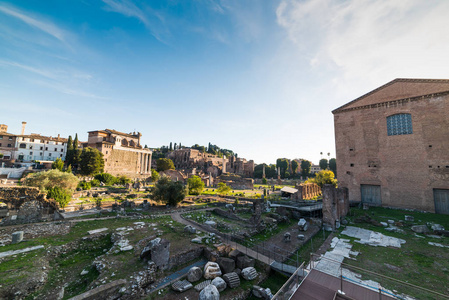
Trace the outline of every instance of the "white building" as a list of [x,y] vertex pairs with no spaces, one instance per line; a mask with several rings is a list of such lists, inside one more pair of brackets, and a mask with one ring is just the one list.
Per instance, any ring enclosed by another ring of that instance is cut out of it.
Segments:
[[58,158],[65,160],[67,149],[67,139],[61,138],[58,134],[58,137],[50,137],[42,136],[38,134],[33,134],[29,135],[18,135],[16,139],[16,144],[15,146],[16,150],[13,154],[16,161],[21,161],[25,162],[30,161],[54,161]]

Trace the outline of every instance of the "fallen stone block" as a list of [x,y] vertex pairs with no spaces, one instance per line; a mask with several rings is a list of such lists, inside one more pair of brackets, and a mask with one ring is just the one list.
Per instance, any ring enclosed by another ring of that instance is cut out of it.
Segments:
[[186,280],[181,280],[183,281],[178,281],[173,284],[172,285],[172,289],[179,292],[183,292],[187,290],[188,290],[194,286],[189,282]]
[[88,234],[91,235],[103,232],[108,230],[108,228],[99,228],[101,229],[97,229],[88,231]]
[[194,288],[197,292],[199,292],[205,288],[207,286],[211,284],[211,280],[206,280],[196,285]]
[[217,277],[213,279],[211,283],[212,285],[216,286],[217,290],[220,292],[221,292],[226,289],[227,285],[225,281],[221,277]]
[[235,288],[239,286],[240,286],[240,279],[236,272],[232,272],[223,275],[223,279],[230,288]]
[[244,269],[243,269],[241,274],[244,279],[250,281],[255,279],[258,275],[258,274],[254,267],[248,267]]
[[201,279],[202,275],[203,275],[203,271],[198,267],[193,267],[188,271],[187,276],[187,280],[190,282],[195,282]]
[[19,243],[23,240],[23,236],[24,232],[22,231],[19,231],[12,233],[12,242],[10,243],[14,244]]
[[219,292],[215,286],[211,284],[210,284],[207,286],[201,291],[198,299],[201,300],[219,300],[220,296]]

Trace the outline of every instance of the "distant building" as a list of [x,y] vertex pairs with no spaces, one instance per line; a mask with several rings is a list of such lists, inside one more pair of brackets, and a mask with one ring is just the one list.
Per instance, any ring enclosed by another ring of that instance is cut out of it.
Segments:
[[375,205],[416,209],[440,213],[449,214],[449,80],[405,79],[396,79],[334,110],[336,153],[339,186],[349,188],[349,200]]
[[311,174],[315,174],[321,171],[322,170],[319,165],[312,165],[310,171]]
[[32,134],[28,135],[20,135],[16,136],[16,148],[13,159],[17,161],[29,162],[32,161],[54,161],[58,158],[64,161],[66,156],[67,148],[67,139],[61,138],[58,134],[58,137],[52,137],[42,136],[38,134]]
[[13,156],[16,148],[16,136],[18,135],[12,134],[7,132],[8,128],[8,126],[4,124],[0,124],[0,153],[3,154],[3,160],[9,160],[13,159]]
[[50,137],[32,133],[29,136],[24,134],[26,122],[22,122],[22,131],[20,135],[7,133],[8,126],[3,124],[0,125],[0,152],[4,155],[2,160],[14,160],[18,162],[45,161],[54,161],[58,158],[65,160],[67,145],[67,139],[61,138],[58,134],[58,137]]
[[104,163],[105,161],[104,171],[114,175],[125,175],[132,178],[139,177],[148,177],[151,173],[151,163],[152,151],[147,148],[143,148],[140,143],[141,133],[125,133],[109,129],[88,132],[88,142],[84,145],[86,146],[98,149],[104,156]]

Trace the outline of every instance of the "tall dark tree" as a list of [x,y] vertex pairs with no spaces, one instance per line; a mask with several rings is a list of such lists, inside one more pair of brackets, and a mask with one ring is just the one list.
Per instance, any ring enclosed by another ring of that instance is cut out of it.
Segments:
[[301,173],[303,177],[306,177],[310,175],[310,172],[312,163],[310,161],[306,160],[303,159],[301,163]]
[[328,168],[329,164],[327,159],[324,158],[319,161],[319,165],[322,170],[326,170]]
[[276,162],[276,168],[280,168],[281,177],[284,178],[285,176],[286,170],[287,172],[289,167],[289,163],[288,159],[284,158],[278,158]]
[[69,135],[67,145],[66,155],[65,160],[65,164],[67,167],[71,165],[73,165],[73,141],[71,135]]
[[173,146],[171,141],[169,147],[169,151],[172,151],[173,150]]
[[337,167],[336,160],[335,158],[331,158],[329,161],[329,169],[335,174],[335,178],[337,175]]
[[90,176],[95,174],[102,173],[104,168],[104,163],[103,154],[98,149],[87,147],[82,150],[80,157],[80,161],[79,170],[82,175]]
[[157,182],[154,187],[150,189],[151,198],[154,200],[160,200],[170,205],[176,206],[185,198],[187,190],[184,185],[180,182],[173,182],[170,178],[166,176],[162,176]]
[[177,143],[174,143],[174,150],[175,150],[179,149],[177,147]]
[[296,174],[299,166],[298,162],[296,160],[292,160],[291,163],[292,173],[295,174]]

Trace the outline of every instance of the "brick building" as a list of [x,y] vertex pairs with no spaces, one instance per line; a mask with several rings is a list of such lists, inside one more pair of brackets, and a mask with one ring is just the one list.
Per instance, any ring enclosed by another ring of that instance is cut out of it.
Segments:
[[339,185],[349,189],[349,201],[360,201],[367,204],[416,209],[440,213],[449,214],[449,80],[409,79],[396,79],[334,110],[334,117],[337,165]]
[[98,149],[103,153],[105,162],[104,171],[105,172],[115,175],[125,175],[132,178],[141,177],[147,177],[151,175],[151,161],[152,151],[146,148],[142,148],[140,141],[141,134],[140,132],[128,134],[109,129],[88,132],[88,141],[86,146]]

